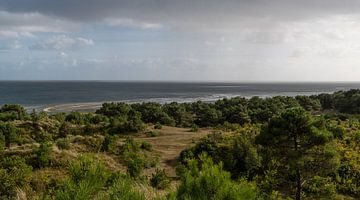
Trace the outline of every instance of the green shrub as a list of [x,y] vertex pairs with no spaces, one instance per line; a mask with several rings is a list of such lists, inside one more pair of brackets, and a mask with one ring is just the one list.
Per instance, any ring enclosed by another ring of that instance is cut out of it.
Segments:
[[83,144],[88,145],[86,146],[90,147],[91,151],[97,152],[101,150],[103,143],[103,139],[101,137],[97,136],[85,136],[83,140],[82,139]]
[[306,194],[306,195],[311,197],[315,199],[318,199],[327,197],[330,199],[336,195],[336,193],[337,193],[335,184],[332,182],[330,177],[326,177],[326,178],[318,176],[314,176],[304,187],[303,190]]
[[66,182],[63,185],[56,193],[55,199],[60,200],[83,200],[94,199],[96,196],[103,188],[106,184],[109,174],[103,162],[99,161],[99,160],[89,156],[81,156],[78,160],[72,163],[69,168],[70,179]]
[[39,148],[35,150],[34,151],[35,156],[34,161],[34,165],[32,166],[39,168],[50,166],[52,158],[52,143],[48,142],[44,143],[41,143]]
[[106,191],[107,195],[103,198],[105,199],[114,200],[145,200],[145,198],[144,194],[134,189],[133,185],[134,185],[133,181],[127,177],[125,176],[121,176],[121,177],[114,179],[112,184],[108,191]]
[[191,127],[190,131],[193,132],[198,132],[199,131],[199,127],[195,124],[194,123]]
[[170,180],[166,174],[164,170],[156,169],[156,172],[152,174],[150,181],[151,186],[158,189],[164,189],[168,188],[170,184]]
[[1,160],[0,165],[0,199],[11,199],[15,198],[16,190],[18,188],[22,188],[28,186],[31,177],[32,167],[26,164],[25,159],[17,156],[14,156],[10,157],[6,157]]
[[157,122],[154,126],[154,129],[162,129],[162,127],[161,123]]
[[132,152],[138,152],[140,150],[139,145],[140,144],[137,144],[135,140],[131,137],[127,137],[125,141],[123,146],[122,147],[122,154],[125,155],[127,154],[125,153]]
[[144,156],[138,154],[133,152],[129,152],[127,153],[126,154],[126,161],[127,171],[130,176],[134,178],[135,178],[139,177],[143,170],[145,166],[146,161],[144,157]]
[[210,158],[203,154],[200,159],[202,164],[201,163],[200,168],[197,160],[191,160],[189,163],[189,169],[184,175],[181,179],[181,181],[177,191],[177,199],[182,200],[206,200],[210,199],[223,200],[249,200],[257,198],[257,190],[254,185],[249,183],[244,180],[239,182],[235,182],[231,180],[229,173],[223,170],[221,162],[219,165],[214,164]]
[[84,124],[84,118],[81,113],[77,112],[72,112],[65,117],[65,121],[70,122],[74,124],[80,125]]
[[18,136],[19,129],[13,124],[9,122],[1,122],[0,120],[0,135],[2,135],[4,140],[5,145],[8,149],[9,148],[11,144],[15,142],[17,140]]
[[140,148],[145,150],[150,151],[152,150],[152,145],[149,143],[145,141],[143,141],[140,146]]
[[5,137],[1,132],[0,134],[0,151],[4,149],[5,147]]
[[70,141],[69,143],[68,139],[64,138],[61,138],[57,140],[56,143],[56,144],[59,149],[66,150],[70,149]]
[[157,137],[159,134],[159,132],[155,131],[148,131],[147,133],[146,131],[146,136],[149,137]]
[[116,153],[114,154],[118,153],[118,149],[117,151],[115,143],[117,139],[117,137],[112,135],[106,134],[104,139],[102,143],[101,150],[107,152],[112,153]]

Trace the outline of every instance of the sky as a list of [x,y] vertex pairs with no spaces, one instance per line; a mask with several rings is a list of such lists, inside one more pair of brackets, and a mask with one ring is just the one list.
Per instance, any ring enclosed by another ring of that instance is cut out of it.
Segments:
[[0,0],[0,80],[129,80],[178,81],[360,81],[360,0],[197,0]]

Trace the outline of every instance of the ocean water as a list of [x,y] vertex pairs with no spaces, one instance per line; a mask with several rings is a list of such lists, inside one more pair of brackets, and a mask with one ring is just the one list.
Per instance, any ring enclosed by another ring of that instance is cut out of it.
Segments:
[[354,88],[360,88],[360,83],[218,83],[214,83],[166,82],[126,82],[104,81],[0,81],[0,105],[7,103],[13,103],[20,104],[29,109],[57,111],[82,110],[93,110],[99,107],[102,102],[116,101],[135,102],[147,102],[151,101],[160,103],[177,102],[191,102],[199,100],[206,101],[214,101],[219,99],[240,96],[248,98],[253,96],[270,97],[280,95],[288,96],[307,95],[322,93],[330,93],[341,90],[346,90]]

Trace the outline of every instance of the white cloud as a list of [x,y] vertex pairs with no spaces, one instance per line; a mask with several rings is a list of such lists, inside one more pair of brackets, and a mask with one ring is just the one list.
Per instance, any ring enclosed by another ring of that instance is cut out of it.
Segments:
[[83,47],[90,46],[94,45],[94,41],[91,39],[80,37],[70,37],[66,35],[56,35],[46,40],[33,45],[29,47],[30,49],[39,50],[60,50],[73,49],[77,49]]
[[16,40],[12,42],[2,46],[0,46],[0,50],[13,50],[22,49],[23,47],[23,45],[18,41]]
[[62,33],[79,29],[80,25],[77,23],[62,19],[48,16],[37,12],[23,13],[14,13],[2,10],[0,10],[0,37],[4,38],[9,37],[9,38],[30,37],[34,37],[33,33],[44,32]]
[[105,19],[104,20],[105,24],[109,25],[110,26],[117,26],[132,27],[144,29],[157,29],[162,28],[162,25],[158,23],[150,23],[141,21],[137,21],[132,19],[126,18],[107,18]]

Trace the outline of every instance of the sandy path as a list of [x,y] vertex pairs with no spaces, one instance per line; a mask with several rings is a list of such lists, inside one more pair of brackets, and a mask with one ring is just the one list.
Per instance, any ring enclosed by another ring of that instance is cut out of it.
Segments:
[[194,144],[192,143],[202,138],[211,133],[211,129],[201,129],[197,132],[190,132],[189,129],[163,126],[162,130],[154,130],[160,132],[159,136],[153,137],[145,137],[147,136],[136,137],[135,140],[142,141],[146,141],[153,145],[153,152],[157,154],[160,158],[159,168],[163,168],[167,173],[170,177],[176,177],[175,169],[180,152]]

